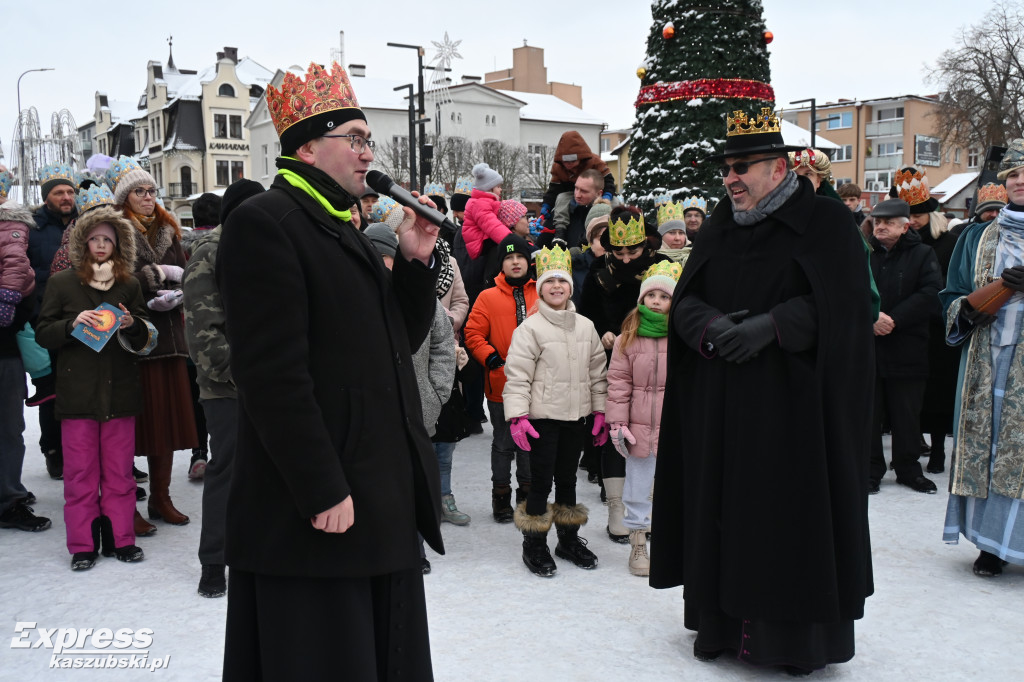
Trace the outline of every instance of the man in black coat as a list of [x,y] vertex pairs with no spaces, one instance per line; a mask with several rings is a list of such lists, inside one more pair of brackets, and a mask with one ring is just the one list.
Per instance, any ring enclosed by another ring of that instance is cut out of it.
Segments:
[[[371,133],[344,71],[335,63],[331,73],[312,63],[306,81],[287,74],[281,90],[269,86],[267,96],[283,150],[271,189],[238,205],[224,225],[217,267],[239,405],[239,433],[227,514],[225,558],[230,569],[224,680],[432,679],[417,530],[436,552],[442,553],[438,465],[423,420],[411,355],[428,333],[436,304],[434,293],[440,259],[433,256],[438,230],[406,208],[391,278],[370,241],[351,224],[349,209],[364,190],[364,177],[373,158]],[[307,106],[293,111],[293,101]]]
[[923,243],[917,231],[909,229],[910,205],[901,199],[891,199],[877,204],[871,214],[873,226],[871,268],[881,299],[881,310],[874,326],[876,357],[875,422],[869,477],[869,493],[879,492],[879,483],[886,471],[882,443],[882,424],[887,412],[892,436],[892,461],[898,483],[922,493],[936,493],[936,485],[923,475],[919,460],[920,412],[929,370],[928,352],[929,320],[939,312],[938,292],[945,285],[934,249]]
[[873,354],[869,279],[861,240],[843,204],[816,195],[809,180],[796,176],[789,167],[777,117],[765,108],[754,123],[739,111],[730,121],[721,171],[730,201],[721,201],[704,225],[675,290],[670,316],[668,370],[655,484],[650,584],[658,588],[685,586],[684,626],[697,632],[693,655],[708,662],[725,652],[753,664],[781,665],[798,674],[850,659],[854,653],[854,620],[862,617],[865,598],[873,592],[868,525],[866,478],[870,439]]

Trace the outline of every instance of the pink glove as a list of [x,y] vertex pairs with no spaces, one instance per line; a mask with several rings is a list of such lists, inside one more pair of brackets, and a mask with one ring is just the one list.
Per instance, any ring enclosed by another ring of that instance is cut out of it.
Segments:
[[159,268],[163,274],[166,280],[179,283],[182,281],[183,272],[183,268],[179,266],[168,264],[159,264]]
[[182,301],[183,294],[181,290],[158,290],[157,296],[147,302],[147,307],[154,311],[163,312],[169,311],[178,306]]
[[594,426],[591,434],[594,436],[594,445],[599,447],[605,445],[608,440],[608,426],[605,419],[605,415],[603,412],[595,411],[594,413]]
[[539,435],[531,424],[526,416],[511,418],[510,432],[517,447],[522,451],[529,452],[531,448],[527,435],[539,439]]
[[636,445],[636,439],[624,423],[616,423],[610,427],[610,438],[616,451],[623,457],[628,457],[628,449],[625,442]]

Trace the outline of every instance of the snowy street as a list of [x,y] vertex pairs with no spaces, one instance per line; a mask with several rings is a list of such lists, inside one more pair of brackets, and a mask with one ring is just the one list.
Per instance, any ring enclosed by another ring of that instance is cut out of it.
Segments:
[[[682,590],[655,591],[627,571],[628,546],[611,543],[605,532],[606,510],[584,472],[579,472],[579,500],[591,507],[592,521],[581,532],[601,561],[596,571],[583,571],[559,559],[557,576],[546,580],[531,575],[521,561],[521,536],[511,524],[498,525],[490,518],[489,425],[484,433],[461,442],[454,453],[453,487],[460,509],[474,518],[468,527],[443,526],[448,555],[428,554],[434,571],[425,577],[435,677],[440,680],[710,680],[789,679],[782,671],[756,669],[732,659],[703,664],[692,657],[693,634],[682,628]],[[153,672],[153,680],[214,680],[220,677],[226,599],[204,599],[195,594],[200,571],[197,556],[202,484],[187,481],[188,452],[177,453],[171,492],[177,507],[192,518],[192,524],[178,528],[159,522],[157,535],[137,540],[147,557],[138,565],[101,557],[93,570],[73,574],[65,544],[61,484],[48,478],[39,449],[36,409],[26,409],[24,484],[37,496],[36,513],[53,519],[52,529],[36,534],[0,529],[0,592],[3,596],[3,640],[0,644],[0,679],[97,680],[137,679],[139,670],[48,670],[53,652],[48,648],[12,648],[12,639],[38,643],[39,632],[15,633],[16,622],[35,622],[40,629],[74,628],[152,630],[149,659],[165,658],[166,668]],[[967,541],[952,547],[941,542],[948,475],[930,475],[940,489],[937,495],[919,494],[896,484],[891,471],[870,503],[876,593],[867,602],[865,619],[857,622],[857,656],[849,663],[830,667],[810,679],[883,680],[999,680],[1017,677],[1024,648],[1019,626],[1024,607],[1024,570],[1010,566],[1000,578],[980,579],[970,572],[978,551]]]

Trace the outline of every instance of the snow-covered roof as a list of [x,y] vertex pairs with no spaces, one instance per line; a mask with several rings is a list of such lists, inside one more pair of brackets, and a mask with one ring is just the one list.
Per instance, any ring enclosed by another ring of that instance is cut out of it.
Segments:
[[607,164],[617,160],[618,156],[611,152],[602,152],[600,155],[601,161]]
[[520,119],[601,126],[605,125],[605,121],[600,118],[570,104],[553,95],[513,91],[506,91],[513,96],[527,104],[520,109]]
[[146,116],[146,111],[138,109],[137,102],[128,102],[108,99],[106,109],[110,110],[112,122],[126,122]]
[[[202,85],[213,80],[217,74],[217,65],[213,64],[194,74],[188,74],[177,71],[165,70],[163,80],[167,83],[168,97],[168,102],[165,108],[171,106],[176,100],[200,100],[202,93]],[[265,90],[274,73],[248,57],[239,60],[235,67],[236,76],[241,83],[249,86],[258,85]]]
[[[810,131],[788,121],[780,118],[783,139],[787,145],[801,145],[809,147],[811,135]],[[825,149],[838,149],[839,145],[832,142],[819,134],[815,134],[815,147],[820,150]]]
[[361,77],[352,77],[351,83],[360,107],[366,109],[408,110],[408,89],[404,88],[398,91],[393,89],[406,83],[396,80]]
[[976,181],[979,174],[978,172],[967,172],[954,174],[948,177],[930,190],[931,194],[937,198],[941,204],[951,199],[960,192],[972,183]]

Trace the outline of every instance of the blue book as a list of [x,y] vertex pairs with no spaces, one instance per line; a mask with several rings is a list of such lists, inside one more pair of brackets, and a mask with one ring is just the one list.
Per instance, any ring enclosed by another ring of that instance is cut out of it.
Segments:
[[76,325],[70,334],[81,341],[89,347],[98,352],[103,348],[120,327],[120,318],[123,313],[119,308],[107,303],[102,303],[95,310],[104,318],[98,327],[89,326],[83,323]]

